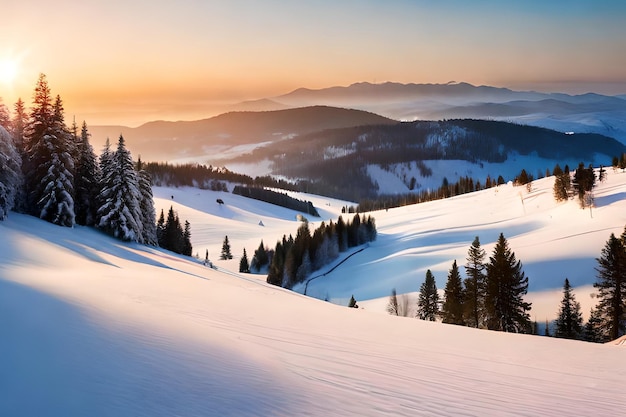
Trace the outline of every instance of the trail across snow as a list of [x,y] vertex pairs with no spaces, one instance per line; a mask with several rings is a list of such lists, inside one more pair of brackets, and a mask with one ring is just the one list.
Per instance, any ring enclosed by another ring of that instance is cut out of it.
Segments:
[[[607,181],[598,187],[593,217],[572,202],[557,204],[551,200],[550,179],[538,181],[532,191],[508,186],[447,200],[375,213],[380,238],[331,273],[310,283],[310,289],[329,293],[336,302],[353,293],[364,309],[351,309],[264,284],[264,276],[237,274],[238,259],[217,261],[224,235],[228,235],[237,258],[245,246],[250,256],[262,238],[270,248],[285,233],[295,233],[298,225],[293,212],[228,194],[188,189],[155,189],[157,206],[168,209],[171,204],[192,226],[192,242],[201,259],[207,249],[218,270],[159,249],[123,243],[86,228],[65,229],[13,212],[0,228],[0,415],[51,416],[319,416],[350,415],[373,416],[489,416],[622,415],[626,402],[622,392],[626,381],[625,346],[616,344],[599,345],[534,336],[499,333],[383,315],[385,297],[394,286],[400,293],[417,290],[427,267],[434,271],[440,289],[453,259],[462,260],[475,234],[489,252],[500,231],[504,233],[531,279],[531,300],[554,291],[552,311],[558,310],[559,288],[567,275],[575,287],[593,283],[593,263],[611,232],[621,233],[625,224],[626,174],[611,172]],[[343,202],[311,196],[325,220],[337,217]],[[218,196],[225,200],[224,206],[214,202]]]

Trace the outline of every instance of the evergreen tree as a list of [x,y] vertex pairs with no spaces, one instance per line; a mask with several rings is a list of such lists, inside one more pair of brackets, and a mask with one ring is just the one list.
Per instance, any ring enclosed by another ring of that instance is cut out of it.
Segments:
[[569,170],[565,173],[557,163],[553,171],[553,175],[555,176],[555,180],[553,188],[553,193],[554,197],[557,202],[567,200],[569,197],[571,186]]
[[479,327],[484,323],[485,280],[485,271],[486,267],[484,263],[486,255],[485,251],[481,248],[478,236],[476,236],[473,241],[468,251],[465,268],[467,277],[464,282],[465,288],[464,319],[467,325],[474,327]]
[[393,288],[389,300],[386,310],[391,315],[399,316],[399,309],[396,290],[397,289]]
[[15,191],[15,204],[14,209],[19,212],[27,212],[27,197],[25,187],[25,182],[22,167],[28,167],[28,157],[26,153],[24,137],[26,127],[28,123],[28,115],[24,103],[20,97],[14,106],[14,115],[11,124],[11,132],[15,148],[20,158],[19,164],[20,168],[19,176],[21,180],[19,186]]
[[595,184],[596,177],[592,166],[587,167],[589,168],[585,168],[583,163],[581,162],[579,166],[575,172],[574,177],[573,186],[579,198],[580,203],[583,208],[592,204],[588,200],[587,196],[592,190]]
[[600,343],[608,340],[607,333],[605,328],[603,328],[603,321],[599,310],[595,308],[591,308],[590,315],[589,319],[585,325],[583,331],[583,339],[589,342]]
[[418,300],[417,315],[419,319],[430,321],[435,321],[439,313],[439,297],[434,277],[429,268],[426,273],[425,281],[422,283]]
[[552,335],[550,331],[550,324],[548,320],[546,319],[545,321],[544,336],[551,337],[552,337]]
[[568,279],[566,278],[564,283],[563,292],[563,297],[556,321],[556,325],[555,336],[560,338],[577,339],[581,337],[583,321],[579,303],[575,299],[574,295]]
[[464,325],[464,294],[463,287],[456,260],[455,259],[449,272],[447,281],[444,292],[445,298],[442,308],[441,313],[443,323],[446,323],[460,325]]
[[259,272],[261,268],[269,264],[269,257],[262,239],[258,248],[254,253],[253,258],[251,264],[251,268],[257,272]]
[[191,239],[190,223],[186,220],[185,223],[182,237],[183,243],[181,254],[185,255],[186,256],[192,256],[193,246],[192,248]]
[[229,241],[228,236],[225,236],[222,247],[220,258],[222,260],[228,260],[233,258],[232,254],[231,253],[231,249]]
[[130,153],[126,148],[124,138],[120,135],[116,152],[110,155],[101,155],[101,166],[102,176],[101,189],[98,200],[102,203],[97,212],[98,222],[97,227],[117,238],[128,241],[143,243],[142,218],[140,207],[140,194],[137,177]]
[[537,321],[535,319],[532,323],[532,335],[537,335],[539,334],[538,325]]
[[246,251],[244,247],[242,257],[240,261],[239,268],[239,272],[242,273],[248,273],[250,272],[250,268]]
[[606,335],[609,340],[613,340],[624,334],[626,328],[626,249],[623,241],[626,236],[626,231],[620,240],[613,233],[602,250],[600,258],[596,259],[598,265],[596,268],[598,281],[593,286],[598,289],[598,301],[597,309],[602,325],[606,330]]
[[2,99],[0,96],[0,127],[4,128],[7,132],[11,132],[11,118],[8,109],[4,103],[2,103]]
[[[152,190],[151,177],[149,173],[144,168],[140,157],[138,158],[137,167],[137,175],[140,198],[139,202],[142,221],[142,237],[145,244],[154,246],[158,244],[157,227],[155,223],[155,217],[156,217]],[[183,250],[183,254],[191,257],[191,244],[189,239],[185,239],[185,247]]]
[[163,231],[163,238],[161,243],[160,241],[160,246],[175,253],[183,254],[185,244],[184,237],[184,232],[179,219],[178,215],[174,210],[172,205],[168,211],[168,212]]
[[75,223],[73,178],[74,162],[71,155],[73,147],[70,143],[70,136],[64,124],[62,103],[59,96],[53,104],[45,75],[41,74],[39,78],[35,91],[33,106],[29,123],[25,131],[27,162],[23,167],[26,181],[27,199],[27,208],[30,213],[55,224],[72,227]]
[[[165,227],[165,221],[164,212],[162,208],[157,222],[156,229],[157,241],[159,246],[163,247],[164,243]],[[208,257],[208,249],[207,251],[207,259]]]
[[358,306],[356,300],[352,294],[348,307],[353,308],[358,308]]
[[89,134],[86,123],[83,121],[78,149],[78,158],[76,164],[75,187],[75,205],[76,223],[80,225],[95,226],[97,209],[97,197],[99,193],[99,168],[93,148],[89,142]]
[[274,256],[273,256],[268,269],[267,283],[278,286],[282,286],[284,278],[284,267],[286,256],[288,249],[288,241],[284,235],[282,241],[277,241],[274,251]]
[[0,221],[6,218],[10,210],[12,210],[16,202],[17,191],[21,188],[22,179],[21,172],[21,158],[16,150],[11,137],[4,127],[0,126]]
[[486,321],[488,329],[510,332],[530,332],[531,325],[528,313],[531,307],[530,303],[524,302],[522,297],[526,294],[528,286],[528,279],[523,272],[521,262],[516,260],[515,255],[510,249],[507,241],[501,232],[487,267],[487,272],[485,302]]

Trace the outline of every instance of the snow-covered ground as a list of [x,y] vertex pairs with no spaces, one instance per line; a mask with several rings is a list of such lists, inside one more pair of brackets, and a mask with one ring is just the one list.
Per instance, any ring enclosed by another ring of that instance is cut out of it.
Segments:
[[[594,344],[532,336],[500,333],[384,315],[385,300],[393,287],[403,294],[417,291],[428,268],[432,270],[441,289],[454,258],[462,265],[471,241],[477,234],[489,254],[499,233],[503,232],[531,280],[527,299],[533,302],[532,316],[539,321],[555,317],[564,278],[568,277],[586,314],[593,300],[588,295],[595,280],[595,260],[611,232],[621,234],[626,224],[626,173],[609,171],[608,180],[596,187],[594,211],[581,210],[574,201],[557,204],[552,200],[552,177],[535,182],[531,191],[508,185],[446,200],[373,213],[379,230],[378,239],[327,276],[311,281],[306,292],[343,304],[353,293],[362,309],[351,309],[264,284],[265,276],[236,274],[244,246],[250,257],[262,239],[271,248],[283,234],[295,233],[298,225],[295,212],[229,194],[186,188],[155,188],[157,209],[174,207],[181,219],[191,221],[194,250],[202,259],[206,249],[217,270],[159,249],[123,243],[85,227],[62,228],[14,212],[0,227],[0,416],[244,416],[421,415],[454,416],[624,415],[626,370],[624,345]],[[325,220],[336,219],[345,203],[322,197],[296,195],[312,200]],[[235,260],[218,260],[224,236],[228,234]],[[311,218],[313,229],[321,220]]]

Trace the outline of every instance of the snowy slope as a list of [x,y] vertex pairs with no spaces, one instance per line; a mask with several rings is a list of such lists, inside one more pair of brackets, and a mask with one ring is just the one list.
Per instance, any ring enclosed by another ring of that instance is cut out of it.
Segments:
[[[173,207],[192,224],[194,251],[202,256],[207,248],[218,269],[158,249],[123,243],[86,228],[65,229],[14,212],[0,228],[0,415],[49,416],[308,416],[527,415],[622,415],[626,402],[623,393],[626,375],[623,347],[492,332],[387,316],[366,305],[366,309],[348,309],[264,284],[262,276],[235,274],[239,260],[217,261],[223,237],[228,234],[236,257],[246,246],[249,255],[263,238],[270,247],[284,233],[296,233],[296,213],[224,193],[186,189],[155,189],[157,207]],[[338,299],[354,293],[359,301],[384,296],[394,285],[400,292],[418,289],[426,268],[432,268],[441,288],[452,259],[462,260],[476,233],[488,251],[502,230],[531,278],[532,297],[559,286],[567,275],[575,286],[593,282],[593,261],[611,232],[621,233],[625,220],[626,174],[609,172],[609,179],[598,188],[593,218],[571,202],[556,205],[551,199],[551,179],[539,181],[532,192],[507,186],[443,201],[375,213],[380,239],[325,278],[313,281],[309,287]],[[324,219],[337,217],[343,202],[311,196]],[[225,205],[214,202],[223,197]]]

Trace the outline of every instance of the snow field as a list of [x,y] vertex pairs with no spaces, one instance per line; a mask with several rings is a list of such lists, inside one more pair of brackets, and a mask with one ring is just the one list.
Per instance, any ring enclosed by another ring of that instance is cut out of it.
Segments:
[[[349,309],[265,284],[265,275],[236,274],[244,246],[250,258],[262,238],[270,248],[284,234],[295,233],[298,226],[294,212],[234,195],[186,188],[155,188],[157,212],[172,205],[182,219],[191,221],[194,250],[203,260],[205,248],[218,270],[163,250],[124,243],[85,227],[62,228],[13,212],[0,229],[0,415],[127,416],[323,416],[346,415],[381,416],[488,416],[621,415],[626,404],[623,394],[626,375],[623,347],[486,331],[389,316],[383,312],[392,287],[406,294],[416,291],[430,268],[442,289],[453,259],[462,264],[474,236],[478,235],[488,254],[502,231],[530,279],[531,316],[539,321],[556,314],[564,277],[570,278],[578,301],[585,302],[578,288],[587,288],[595,281],[595,260],[611,232],[621,234],[626,223],[626,174],[610,170],[608,180],[597,187],[593,217],[573,201],[556,204],[551,195],[552,179],[537,180],[529,194],[524,187],[505,186],[435,202],[372,213],[378,225],[379,239],[328,275],[310,282],[309,291],[331,295],[331,301],[347,300],[353,292],[362,309]],[[336,219],[344,202],[306,195],[322,213],[323,220]],[[218,261],[224,234],[229,236],[235,260]],[[313,219],[313,229],[322,219]]]

